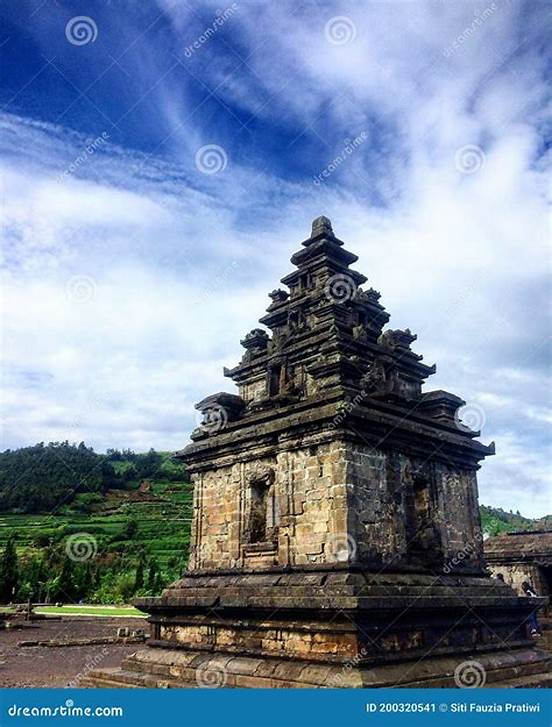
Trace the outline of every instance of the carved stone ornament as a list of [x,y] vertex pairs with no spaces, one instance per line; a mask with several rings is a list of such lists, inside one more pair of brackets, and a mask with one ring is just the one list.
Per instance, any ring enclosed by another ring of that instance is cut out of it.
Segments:
[[247,473],[246,478],[248,485],[262,485],[268,488],[274,481],[275,477],[275,473],[273,468],[269,466],[265,466],[257,465]]

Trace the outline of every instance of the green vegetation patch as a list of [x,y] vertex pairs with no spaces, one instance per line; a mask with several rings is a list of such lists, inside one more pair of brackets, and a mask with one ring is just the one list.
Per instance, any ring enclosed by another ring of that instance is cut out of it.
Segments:
[[[30,598],[33,602],[112,604],[127,604],[136,596],[158,595],[163,588],[182,574],[187,564],[192,507],[192,489],[185,468],[168,453],[151,450],[144,454],[111,450],[105,455],[98,455],[83,445],[51,445],[26,448],[22,459],[20,450],[0,454],[0,490],[4,486],[4,495],[19,486],[9,478],[18,470],[12,466],[42,453],[48,464],[48,478],[42,479],[46,465],[34,469],[35,479],[27,479],[26,492],[34,498],[23,513],[21,507],[4,508],[0,520],[0,603],[25,602]],[[94,491],[83,490],[75,480],[66,492],[54,491],[62,497],[62,503],[49,511],[34,511],[45,499],[40,492],[50,488],[52,478],[66,468],[59,456],[68,449],[77,465],[76,472],[84,472],[93,459],[114,476],[110,486],[100,483]],[[10,467],[1,471],[7,461]]]
[[37,614],[49,614],[99,616],[104,617],[108,616],[115,617],[146,617],[146,614],[131,606],[125,607],[102,607],[89,605],[85,606],[64,605],[59,607],[53,606],[45,606],[34,609]]

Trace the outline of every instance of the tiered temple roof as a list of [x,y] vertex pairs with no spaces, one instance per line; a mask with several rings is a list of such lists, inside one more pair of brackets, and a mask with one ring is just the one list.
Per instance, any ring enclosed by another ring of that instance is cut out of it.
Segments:
[[[440,439],[443,430],[448,430],[448,438],[468,452],[470,461],[494,453],[494,445],[487,447],[472,440],[479,434],[458,423],[458,410],[465,402],[453,394],[443,391],[422,392],[422,384],[437,369],[422,362],[422,356],[412,350],[411,345],[417,338],[410,330],[383,329],[390,317],[380,302],[380,293],[372,288],[362,289],[367,277],[350,267],[358,260],[335,235],[329,218],[322,216],[314,220],[310,237],[302,242],[302,248],[290,258],[296,269],[280,281],[289,289],[276,289],[269,294],[270,304],[260,322],[267,330],[255,327],[240,341],[245,350],[240,362],[231,369],[225,368],[223,373],[238,385],[238,395],[220,392],[207,397],[196,406],[204,415],[204,422],[191,436],[197,442],[221,433],[221,429],[251,423],[259,413],[265,412],[276,418],[288,416],[295,407],[315,409],[331,401],[348,405],[348,415],[374,419],[371,426],[362,421],[361,430],[372,427],[378,439],[387,426],[403,429],[409,421],[418,427],[421,421],[428,427],[424,433]],[[376,411],[401,419],[393,425],[373,418]]]

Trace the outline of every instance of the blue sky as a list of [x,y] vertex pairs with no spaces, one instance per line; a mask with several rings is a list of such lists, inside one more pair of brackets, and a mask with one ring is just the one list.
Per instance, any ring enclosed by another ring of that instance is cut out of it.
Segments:
[[536,516],[550,512],[550,320],[548,314],[550,259],[547,195],[550,101],[544,40],[550,35],[550,4],[504,0],[493,2],[212,2],[146,1],[62,2],[5,2],[1,8],[0,161],[2,175],[3,301],[3,448],[61,439],[88,442],[100,450],[110,447],[181,448],[197,420],[192,404],[208,394],[231,386],[221,372],[240,358],[239,338],[254,326],[269,302],[267,294],[290,269],[289,259],[319,213],[331,216],[337,233],[360,258],[357,267],[381,293],[393,327],[409,327],[418,334],[417,351],[439,368],[425,388],[445,388],[464,397],[485,443],[495,439],[498,453],[480,471],[481,501]]

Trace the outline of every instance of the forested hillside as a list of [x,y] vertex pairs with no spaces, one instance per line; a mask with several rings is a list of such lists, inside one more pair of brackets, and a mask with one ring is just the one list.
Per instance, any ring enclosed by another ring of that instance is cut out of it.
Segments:
[[125,489],[128,484],[145,478],[160,477],[169,480],[182,479],[184,470],[168,458],[153,450],[142,454],[126,451],[108,450],[107,454],[99,454],[82,442],[77,446],[64,442],[41,444],[0,453],[0,512],[36,513],[55,512],[74,503],[76,498],[80,504],[100,502],[108,489]]
[[116,603],[128,602],[136,595],[154,595],[183,571],[187,562],[192,492],[185,470],[169,453],[150,451],[145,453],[111,450],[104,456],[83,445],[76,446],[54,443],[1,453],[0,460],[3,504],[0,513],[0,602],[45,601]]
[[533,519],[522,516],[519,512],[506,511],[501,508],[497,508],[481,505],[480,509],[483,531],[490,536],[498,535],[503,533],[527,530],[543,530],[552,529],[552,516],[548,515],[542,518],[537,519]]

